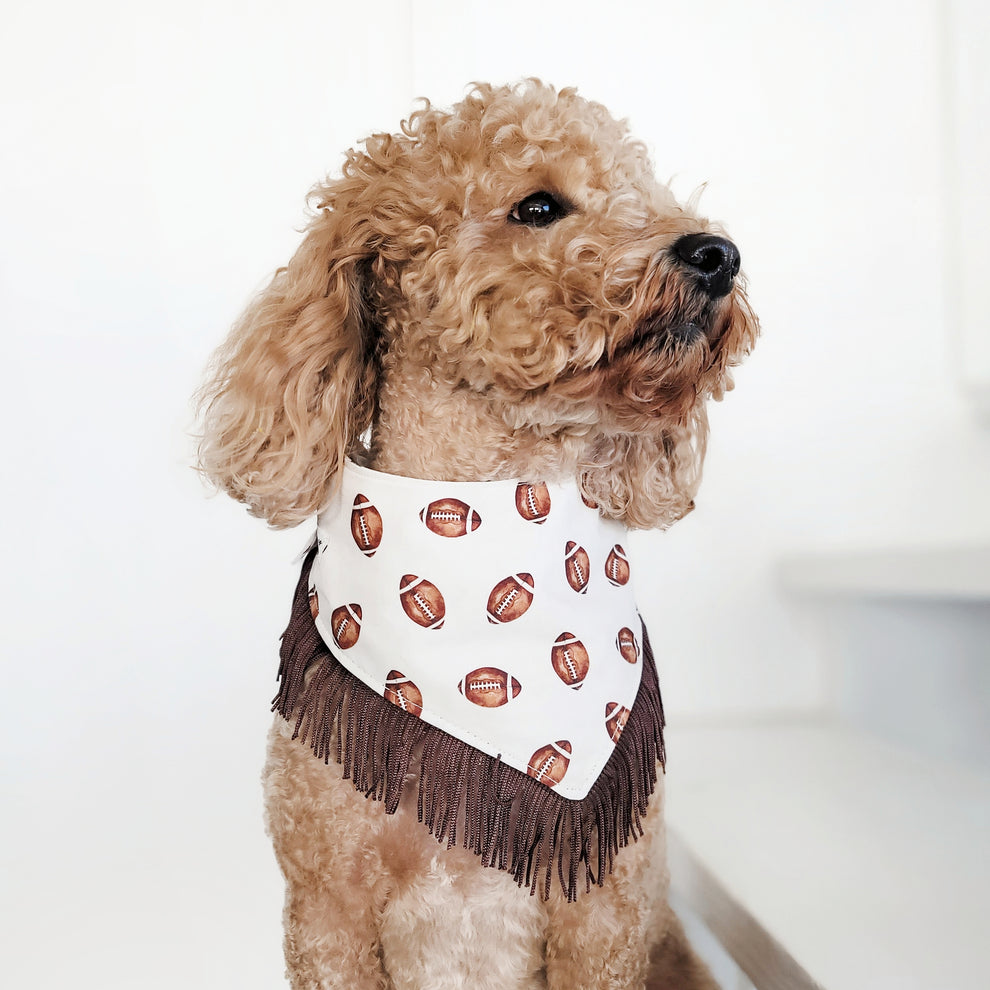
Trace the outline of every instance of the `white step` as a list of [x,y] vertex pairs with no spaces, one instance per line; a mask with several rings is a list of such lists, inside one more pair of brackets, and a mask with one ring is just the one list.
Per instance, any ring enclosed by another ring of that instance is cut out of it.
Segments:
[[835,596],[928,598],[933,600],[990,601],[990,546],[935,548],[805,555],[788,558],[779,565],[778,576],[785,589],[799,593]]
[[865,734],[827,723],[704,726],[674,726],[668,731],[667,810],[672,835],[671,863],[674,892],[710,926],[759,990],[803,990],[819,985],[827,990],[972,990],[989,985],[985,940],[990,929],[990,776],[905,751]]

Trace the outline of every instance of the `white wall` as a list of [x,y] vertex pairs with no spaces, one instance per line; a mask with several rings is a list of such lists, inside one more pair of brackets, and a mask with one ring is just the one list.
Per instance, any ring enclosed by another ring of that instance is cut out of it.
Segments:
[[990,7],[981,0],[943,0],[943,40],[945,87],[948,97],[946,137],[948,186],[949,239],[947,256],[950,273],[949,318],[958,328],[961,381],[974,404],[981,410],[984,420],[990,424],[990,324],[985,303],[986,272],[990,264],[990,245],[985,234],[990,222],[990,190],[985,179],[990,171],[990,132],[985,124],[990,116],[990,65],[986,56],[990,48]]
[[740,245],[765,334],[732,395],[714,411],[710,464],[697,511],[668,534],[639,537],[635,550],[652,571],[640,594],[664,670],[665,699],[671,718],[818,707],[826,698],[821,658],[773,584],[773,561],[794,549],[965,541],[990,535],[990,436],[976,429],[958,394],[942,290],[944,254],[935,0],[732,3],[388,3],[365,7],[327,2],[130,4],[25,4],[6,14],[0,49],[0,330],[7,373],[0,397],[4,421],[3,740],[5,941],[19,947],[5,973],[12,986],[270,986],[279,983],[278,879],[261,830],[257,777],[275,670],[274,653],[292,589],[292,558],[308,533],[273,534],[225,499],[207,500],[189,468],[190,395],[208,355],[247,298],[294,249],[306,189],[367,131],[394,127],[420,93],[451,103],[469,80],[537,74],[607,103],[653,146],[658,169],[683,196],[707,180],[703,208],[726,222]]

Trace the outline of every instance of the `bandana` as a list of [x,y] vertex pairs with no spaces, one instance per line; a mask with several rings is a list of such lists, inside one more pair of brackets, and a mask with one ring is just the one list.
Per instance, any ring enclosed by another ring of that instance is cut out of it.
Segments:
[[641,626],[632,591],[624,528],[582,501],[577,486],[509,481],[444,483],[386,475],[350,464],[344,469],[339,495],[318,517],[318,553],[311,569],[310,597],[317,629],[340,663],[374,691],[414,715],[574,800],[585,797],[612,753],[638,692],[642,669]]
[[282,688],[275,705],[325,760],[333,754],[358,786],[394,807],[413,753],[420,755],[420,817],[437,836],[454,843],[459,806],[466,802],[464,844],[535,890],[543,866],[548,895],[553,860],[567,896],[576,897],[578,864],[584,860],[587,884],[601,881],[617,848],[636,835],[662,754],[662,709],[649,647],[633,596],[625,529],[583,500],[576,484],[508,481],[450,483],[403,478],[346,463],[335,499],[318,516],[316,544],[307,558],[282,652]]

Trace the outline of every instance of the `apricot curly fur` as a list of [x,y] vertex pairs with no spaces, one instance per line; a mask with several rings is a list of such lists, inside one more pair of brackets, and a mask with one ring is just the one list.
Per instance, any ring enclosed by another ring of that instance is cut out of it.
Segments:
[[[276,528],[297,525],[325,504],[345,456],[384,471],[429,479],[575,478],[604,514],[635,528],[667,527],[690,510],[700,481],[707,436],[706,402],[732,388],[730,369],[749,351],[759,331],[740,275],[724,293],[710,293],[673,247],[684,235],[723,233],[655,180],[647,149],[600,105],[529,79],[515,86],[475,85],[451,111],[424,102],[395,133],[376,133],[347,154],[340,175],[319,183],[310,194],[311,218],[298,251],[248,308],[216,355],[201,395],[203,428],[198,461],[204,474]],[[707,990],[714,987],[666,906],[661,789],[652,799],[643,838],[619,855],[614,874],[575,903],[533,897],[462,849],[441,850],[404,802],[394,816],[356,792],[335,764],[324,766],[280,719],[272,731],[266,775],[267,820],[287,883],[286,959],[293,988],[501,988]],[[536,191],[552,194],[565,214],[542,228],[512,221],[514,208]]]
[[[516,87],[477,86],[452,113],[425,104],[394,134],[375,134],[347,155],[341,176],[317,185],[309,198],[316,210],[299,250],[245,313],[215,360],[211,382],[202,390],[204,413],[200,463],[205,474],[276,527],[293,526],[321,508],[345,454],[367,459],[360,437],[373,425],[371,458],[383,467],[455,480],[541,472],[550,479],[577,474],[605,513],[642,528],[669,525],[689,509],[698,485],[706,435],[704,402],[732,387],[728,369],[751,347],[758,328],[739,286],[716,312],[681,275],[666,250],[680,235],[717,229],[677,204],[669,190],[654,181],[647,152],[601,106],[531,81]],[[573,210],[552,228],[534,230],[505,222],[512,206],[536,189],[554,192]],[[689,348],[662,345],[662,329],[677,320],[713,323],[707,335]],[[422,455],[395,451],[388,437],[435,438]],[[478,464],[476,442],[490,453]]]

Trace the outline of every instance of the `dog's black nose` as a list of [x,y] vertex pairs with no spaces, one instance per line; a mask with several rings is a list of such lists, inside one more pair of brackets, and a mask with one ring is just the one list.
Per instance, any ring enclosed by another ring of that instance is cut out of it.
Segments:
[[673,250],[676,256],[689,268],[697,281],[711,298],[718,299],[729,292],[740,269],[740,254],[735,245],[726,238],[704,233],[685,235],[674,243]]

